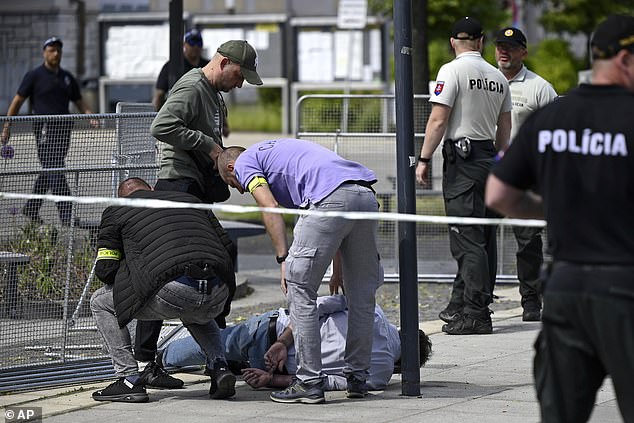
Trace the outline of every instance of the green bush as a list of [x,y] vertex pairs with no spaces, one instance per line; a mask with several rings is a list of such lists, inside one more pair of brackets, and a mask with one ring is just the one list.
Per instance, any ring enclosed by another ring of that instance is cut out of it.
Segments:
[[229,115],[228,120],[231,131],[269,132],[277,133],[282,131],[282,111],[280,105],[266,104],[236,104],[229,107]]
[[[30,256],[30,263],[20,267],[18,287],[22,294],[33,300],[63,300],[67,273],[67,242],[66,237],[61,237],[56,227],[52,225],[43,225],[39,226],[30,224],[20,228],[2,249]],[[70,274],[71,281],[70,292],[70,298],[79,298],[94,258],[94,253],[88,242],[83,239],[77,239],[72,255]]]
[[278,88],[270,87],[271,88],[262,87],[257,90],[259,102],[261,105],[268,106],[281,106],[282,100],[281,96],[282,90]]
[[569,90],[577,85],[578,76],[578,72],[582,67],[580,62],[575,58],[570,50],[568,42],[560,39],[549,39],[541,42],[534,48],[529,50],[529,55],[526,61],[527,67],[541,76],[552,84],[559,95],[566,94]]
[[229,106],[229,114],[228,116],[229,126],[232,131],[265,132],[282,132],[282,108],[281,89],[274,87],[269,88],[263,87],[257,89],[258,101],[256,104],[234,104]]
[[444,64],[454,59],[455,57],[450,45],[448,39],[444,39],[440,40],[431,40],[428,47],[429,57],[429,61],[430,79],[435,80],[440,67]]
[[[344,109],[344,100],[328,98],[311,98],[303,101],[300,113],[300,132],[334,132],[343,126],[342,120]],[[364,98],[357,99],[353,98],[348,100],[348,111],[347,132],[379,132],[381,128],[381,102],[377,100],[368,101]],[[383,94],[379,91],[356,91],[352,94]],[[343,91],[319,91],[314,94],[343,94]],[[301,95],[312,94],[303,91]]]

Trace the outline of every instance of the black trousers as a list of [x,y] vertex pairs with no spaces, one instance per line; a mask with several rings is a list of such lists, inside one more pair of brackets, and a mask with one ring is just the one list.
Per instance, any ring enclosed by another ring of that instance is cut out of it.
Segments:
[[[134,354],[135,359],[139,361],[154,361],[157,350],[157,344],[163,322],[162,320],[150,321],[137,320]],[[186,179],[159,179],[155,185],[154,189],[158,191],[173,191],[186,192],[199,198],[202,198],[202,192],[194,180],[185,178]],[[227,233],[218,225],[218,229],[224,233],[219,234],[225,245],[231,242]],[[219,316],[216,320],[221,329],[225,327],[224,316]],[[230,256],[234,263],[237,255],[237,250],[230,248]],[[230,306],[228,302],[227,308]]]
[[594,405],[597,392],[607,375],[611,376],[621,414],[626,422],[634,422],[634,288],[634,266],[593,266],[564,263],[555,263],[551,274],[546,283],[542,316],[542,330],[535,343],[534,376],[543,422],[584,422],[588,420]]
[[540,277],[540,273],[543,262],[543,245],[541,235],[541,228],[513,226],[513,230],[517,243],[518,247],[516,255],[517,265],[517,273],[522,306],[527,305],[533,307],[541,307],[541,301],[542,285]]
[[[65,159],[69,150],[70,140],[73,123],[69,120],[61,120],[63,121],[39,122],[32,124],[36,140],[38,158],[43,169],[60,168],[65,168]],[[71,193],[64,173],[42,173],[37,178],[33,187],[33,194],[45,194],[50,190],[53,195],[60,195],[69,196]],[[72,202],[57,202],[57,206],[61,223],[70,224],[72,211]],[[24,207],[24,214],[34,219],[38,217],[42,203],[41,199],[29,199]]]
[[[488,306],[492,301],[492,294],[496,276],[497,260],[496,227],[492,225],[450,225],[449,230],[450,246],[451,252],[458,265],[458,271],[455,278],[450,302],[455,306],[463,308],[465,313],[477,318],[489,318]],[[473,142],[470,156],[464,159],[456,155],[450,158],[446,153],[443,165],[443,194],[447,216],[470,217],[499,217],[494,212],[486,208],[484,201],[484,194],[486,179],[491,168],[496,151],[492,142]],[[443,148],[443,154],[447,149]]]

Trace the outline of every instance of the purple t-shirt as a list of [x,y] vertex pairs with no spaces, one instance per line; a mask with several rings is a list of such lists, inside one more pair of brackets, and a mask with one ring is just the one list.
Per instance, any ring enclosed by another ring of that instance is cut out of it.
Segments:
[[249,185],[254,179],[259,177],[265,179],[274,197],[281,206],[288,208],[298,208],[317,203],[329,195],[345,181],[366,181],[373,184],[376,180],[376,174],[357,162],[346,160],[329,150],[315,143],[306,140],[288,139],[279,139],[257,143],[250,147],[239,156],[234,166],[237,179],[248,192]]

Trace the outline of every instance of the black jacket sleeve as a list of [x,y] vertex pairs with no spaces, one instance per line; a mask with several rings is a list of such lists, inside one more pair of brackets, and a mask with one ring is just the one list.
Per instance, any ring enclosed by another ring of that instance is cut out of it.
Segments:
[[97,247],[98,251],[95,272],[98,278],[105,284],[114,284],[117,271],[118,271],[120,263],[124,258],[123,246],[119,227],[114,216],[114,208],[107,208],[104,212],[102,216],[97,243]]

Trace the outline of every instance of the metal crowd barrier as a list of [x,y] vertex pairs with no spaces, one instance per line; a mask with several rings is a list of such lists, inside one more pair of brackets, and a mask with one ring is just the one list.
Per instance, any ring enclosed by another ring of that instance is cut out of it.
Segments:
[[[394,95],[378,94],[316,94],[301,96],[296,105],[296,137],[315,141],[333,150],[345,158],[358,161],[377,173],[378,181],[374,186],[381,206],[380,211],[396,213],[397,209],[396,134],[396,121]],[[416,224],[419,281],[448,281],[454,278],[457,267],[450,253],[448,231],[446,225]],[[442,149],[438,147],[432,159],[432,183],[427,187],[417,186],[416,193],[417,213],[421,215],[445,215],[442,193]],[[396,222],[379,222],[379,246],[387,280],[399,281],[398,256],[398,230]],[[498,281],[516,281],[516,254],[517,247],[513,232],[509,226],[499,225],[498,230]],[[428,95],[414,95],[414,152],[418,156],[424,137],[424,131],[431,109]]]
[[[3,273],[0,285],[0,392],[23,386],[28,387],[59,383],[60,374],[71,373],[80,378],[103,378],[111,375],[112,371],[99,334],[94,329],[94,321],[89,309],[89,297],[100,284],[91,283],[94,275],[95,244],[103,206],[85,204],[40,202],[0,199],[0,267]],[[0,148],[0,192],[31,193],[86,196],[114,196],[119,181],[130,176],[155,177],[160,153],[148,130],[155,113],[121,113],[117,114],[0,117],[0,129],[9,128],[10,135],[7,143]]]
[[[61,383],[71,376],[84,380],[102,379],[111,376],[111,367],[89,309],[88,301],[97,284],[92,284],[96,237],[103,206],[71,203],[40,203],[0,199],[0,268],[3,272],[0,284],[0,392]],[[114,196],[120,180],[137,175],[153,183],[162,153],[148,131],[155,112],[108,114],[79,115],[0,117],[0,128],[9,127],[10,133],[8,144],[0,146],[0,192],[25,193],[33,192],[83,196]],[[383,210],[397,210],[394,96],[376,95],[322,95],[302,97],[298,102],[298,138],[307,138],[331,148],[344,157],[359,161],[375,171],[380,179],[376,187]],[[422,280],[453,279],[455,264],[449,252],[446,226],[417,224],[419,272]],[[417,189],[418,213],[434,215],[445,214],[440,191],[441,158],[434,156],[433,161],[433,180],[431,187]],[[395,222],[380,222],[379,242],[387,278],[398,279],[398,249]],[[515,277],[515,241],[509,228],[501,226],[499,240],[499,279]],[[417,96],[415,102],[415,150],[419,150],[429,109],[426,98]]]
[[[104,349],[89,308],[90,296],[102,284],[94,283],[96,244],[100,220],[104,206],[61,202],[56,203],[12,200],[1,198],[0,203],[0,268],[3,274],[0,283],[0,392],[29,389],[78,381],[98,380],[111,377],[113,372],[109,357]],[[154,185],[161,158],[160,144],[150,134],[150,125],[155,115],[150,104],[118,103],[116,114],[0,117],[0,129],[7,127],[10,131],[8,142],[0,147],[0,192],[113,197],[120,181],[133,176],[142,178]],[[242,222],[220,221],[237,245],[239,238],[263,234],[263,226]],[[168,337],[173,327],[166,321],[161,336]]]

